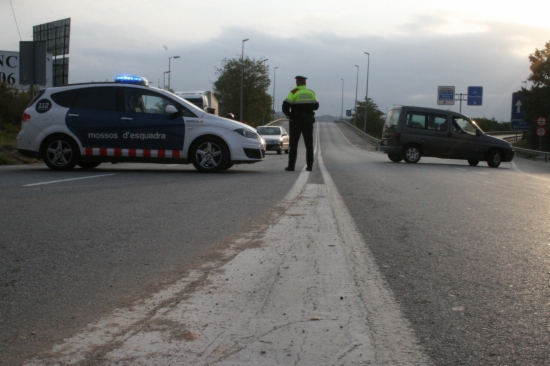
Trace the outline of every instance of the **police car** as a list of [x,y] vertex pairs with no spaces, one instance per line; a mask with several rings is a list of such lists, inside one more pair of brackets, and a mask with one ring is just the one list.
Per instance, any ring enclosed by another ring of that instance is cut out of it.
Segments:
[[146,78],[130,76],[119,76],[113,82],[77,84],[44,89],[33,99],[23,114],[21,130],[17,137],[17,150],[25,156],[41,158],[51,170],[71,170],[77,165],[85,169],[92,169],[104,162],[140,162],[170,164],[193,164],[200,172],[216,172],[227,169],[236,164],[254,163],[265,160],[265,141],[253,128],[238,122],[206,113],[192,104],[173,94],[157,88],[149,87]]

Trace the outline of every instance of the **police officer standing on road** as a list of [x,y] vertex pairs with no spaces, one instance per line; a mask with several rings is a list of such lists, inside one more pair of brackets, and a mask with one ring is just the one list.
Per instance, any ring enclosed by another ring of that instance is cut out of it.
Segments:
[[306,77],[302,76],[295,76],[297,87],[290,92],[283,103],[282,108],[283,112],[289,119],[290,140],[288,166],[284,169],[287,171],[294,171],[297,157],[297,148],[301,133],[303,135],[306,148],[306,159],[307,165],[306,170],[311,171],[314,159],[313,144],[313,124],[315,123],[314,114],[314,110],[318,110],[319,106],[314,92],[306,88]]

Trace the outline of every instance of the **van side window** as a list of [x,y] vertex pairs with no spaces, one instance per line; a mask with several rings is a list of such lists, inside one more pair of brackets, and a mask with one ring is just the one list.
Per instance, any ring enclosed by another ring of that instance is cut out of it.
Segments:
[[427,128],[426,127],[426,120],[427,115],[424,113],[412,112],[408,112],[407,115],[406,122],[406,126],[409,127],[423,129]]
[[453,116],[452,119],[453,127],[455,132],[464,133],[475,136],[477,131],[477,130],[474,125],[470,121],[466,119],[461,117],[457,117]]
[[118,88],[114,87],[90,87],[88,88],[83,88],[78,90],[78,93],[74,101],[73,107],[76,109],[99,110],[106,111],[117,111],[117,92]]
[[429,114],[428,119],[428,130],[443,131],[447,131],[447,119],[445,115],[431,114]]

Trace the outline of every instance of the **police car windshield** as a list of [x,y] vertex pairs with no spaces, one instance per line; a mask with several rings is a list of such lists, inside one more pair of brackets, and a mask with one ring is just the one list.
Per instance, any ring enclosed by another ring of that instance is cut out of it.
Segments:
[[185,106],[192,110],[198,115],[205,113],[204,110],[201,109],[192,103],[191,103],[183,98],[175,94],[172,95],[174,96],[180,100],[183,101]]
[[261,135],[281,135],[281,132],[279,128],[277,127],[258,127],[257,132]]

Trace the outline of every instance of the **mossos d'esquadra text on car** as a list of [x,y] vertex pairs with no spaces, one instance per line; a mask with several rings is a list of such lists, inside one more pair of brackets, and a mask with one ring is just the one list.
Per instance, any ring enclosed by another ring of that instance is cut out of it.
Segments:
[[119,76],[112,82],[75,84],[44,89],[33,99],[23,114],[21,130],[17,137],[17,148],[22,155],[42,159],[49,168],[55,170],[70,170],[77,166],[86,169],[92,169],[104,162],[141,162],[165,164],[193,164],[200,172],[219,172],[230,168],[236,164],[250,164],[265,160],[266,142],[253,128],[239,122],[210,114],[172,93],[149,86],[146,78],[131,76]]

